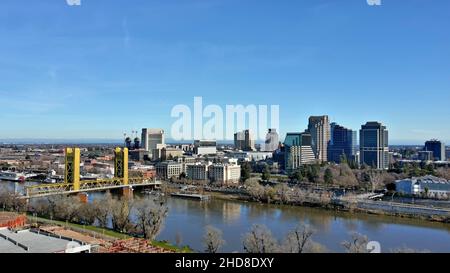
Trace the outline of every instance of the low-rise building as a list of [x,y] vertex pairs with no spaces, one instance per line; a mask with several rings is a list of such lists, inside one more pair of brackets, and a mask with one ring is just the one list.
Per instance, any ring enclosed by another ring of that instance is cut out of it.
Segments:
[[419,151],[418,154],[418,159],[422,161],[432,161],[433,159],[433,152],[431,151]]
[[183,167],[181,163],[174,162],[170,161],[165,161],[167,162],[162,162],[157,164],[156,167],[157,176],[162,179],[169,179],[173,177],[177,177],[182,173]]
[[228,152],[227,151],[226,156],[230,158],[235,158],[239,160],[240,161],[262,161],[273,158],[273,153],[271,152],[267,152],[247,151],[231,151],[233,152]]
[[436,198],[448,198],[450,195],[450,181],[432,176],[425,176],[417,178],[415,177],[408,179],[399,180],[395,182],[396,190],[399,193],[407,195],[416,196],[420,196]]
[[228,185],[235,184],[239,183],[239,182],[241,175],[241,168],[239,165],[229,164],[215,164],[210,166],[209,165],[209,170],[208,174],[211,181],[211,182],[223,185]]
[[161,160],[163,161],[170,160],[183,156],[184,152],[183,150],[175,148],[163,148],[161,151]]
[[148,165],[143,165],[139,166],[133,166],[129,171],[129,176],[131,177],[135,176],[136,177],[141,177],[145,179],[150,179],[148,180],[154,179],[157,175],[156,169],[155,166]]
[[213,155],[217,153],[217,142],[214,140],[196,140],[194,143],[194,153],[198,155]]
[[189,179],[196,180],[208,180],[208,169],[211,164],[212,163],[198,163],[194,164],[187,164],[186,167],[186,174]]

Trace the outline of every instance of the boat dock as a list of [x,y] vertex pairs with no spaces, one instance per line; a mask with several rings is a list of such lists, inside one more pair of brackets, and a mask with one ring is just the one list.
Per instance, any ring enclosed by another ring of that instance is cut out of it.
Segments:
[[181,193],[172,193],[171,196],[176,197],[182,198],[193,199],[202,201],[206,201],[210,199],[210,196],[208,195],[197,194]]

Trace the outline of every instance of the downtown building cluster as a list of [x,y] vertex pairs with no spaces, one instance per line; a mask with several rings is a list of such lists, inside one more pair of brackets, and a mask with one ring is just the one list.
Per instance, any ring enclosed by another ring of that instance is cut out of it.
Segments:
[[[343,161],[359,166],[365,165],[374,169],[385,170],[389,169],[392,160],[391,153],[389,149],[389,132],[386,126],[380,122],[374,121],[369,121],[362,125],[359,131],[359,145],[357,131],[349,129],[334,122],[330,123],[329,117],[325,115],[323,116],[310,116],[307,129],[303,132],[295,133],[287,133],[286,137],[283,144],[282,154],[284,159],[284,164],[286,172],[291,172],[306,164],[322,163],[327,162],[342,163]],[[418,159],[422,161],[438,161],[445,162],[446,158],[446,144],[438,140],[433,139],[425,143],[423,150],[418,152]]]
[[[252,132],[248,129],[234,133],[234,145],[218,145],[217,140],[196,140],[192,143],[167,145],[165,141],[165,133],[164,129],[146,128],[142,129],[141,140],[136,136],[133,144],[130,137],[126,138],[125,143],[130,152],[130,159],[139,162],[146,162],[150,161],[154,169],[154,175],[162,179],[172,179],[182,177],[192,180],[214,182],[222,185],[235,184],[239,182],[242,162],[269,164],[279,172],[291,173],[308,164],[320,164],[328,162],[339,163],[345,162],[356,167],[366,166],[374,169],[383,170],[389,169],[393,162],[393,154],[389,149],[389,132],[387,127],[380,122],[370,121],[363,124],[358,132],[331,121],[327,115],[321,116],[310,116],[307,127],[303,132],[288,132],[282,143],[276,129],[269,128],[264,143],[257,144]],[[445,161],[445,144],[437,140],[426,141],[424,148],[418,152],[418,158],[424,161]]]
[[343,161],[352,162],[358,165],[367,165],[377,169],[389,169],[389,163],[388,129],[384,125],[378,122],[368,122],[361,127],[360,132],[360,142],[358,151],[357,132],[335,123],[330,123],[329,117],[325,115],[323,116],[311,116],[309,119],[308,127],[304,132],[287,134],[284,143],[284,150],[285,170],[289,172],[293,171],[306,164],[330,162],[340,163]]

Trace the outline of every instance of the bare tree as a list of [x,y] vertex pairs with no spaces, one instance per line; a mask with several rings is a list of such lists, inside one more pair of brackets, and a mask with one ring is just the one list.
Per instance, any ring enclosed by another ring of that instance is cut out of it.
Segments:
[[245,234],[243,240],[243,244],[245,252],[250,253],[275,253],[279,252],[280,248],[276,239],[272,235],[271,231],[267,227],[263,225],[254,225],[249,233]]
[[31,211],[36,213],[41,216],[50,218],[50,214],[51,214],[50,210],[50,206],[48,200],[46,199],[40,199],[33,201],[33,204],[30,209]]
[[79,221],[83,224],[89,225],[93,225],[95,223],[96,217],[96,211],[94,206],[90,203],[82,203],[79,208],[79,211],[78,215]]
[[258,181],[250,179],[248,179],[245,183],[245,188],[248,193],[254,200],[259,201],[264,197],[265,192],[265,188],[261,185],[260,185]]
[[450,180],[450,168],[448,167],[440,167],[442,168],[438,168],[436,172],[436,175],[439,177],[446,178],[444,179]]
[[0,189],[0,203],[1,209],[5,209],[18,212],[24,212],[28,209],[27,208],[26,202],[22,199],[20,199],[18,194],[4,186]]
[[312,241],[312,237],[316,231],[308,225],[301,222],[296,228],[288,233],[284,242],[283,247],[284,251],[288,253],[311,253],[317,251],[319,247],[318,248],[317,243]]
[[113,229],[124,233],[131,228],[131,222],[130,217],[133,206],[133,204],[129,199],[125,198],[120,198],[122,199],[113,199],[114,201],[112,202],[111,211],[111,217]]
[[164,225],[165,219],[168,213],[168,209],[166,205],[162,202],[156,203],[155,201],[147,199],[142,199],[137,201],[135,205],[137,221],[136,227],[139,232],[143,234],[146,239],[154,240],[161,231]]
[[55,218],[71,222],[77,222],[78,220],[78,215],[81,204],[80,200],[76,197],[72,196],[63,196],[60,198],[55,199],[54,214]]
[[371,187],[372,192],[376,192],[374,191],[381,188],[384,186],[384,176],[382,171],[373,170],[369,172],[369,180]]
[[367,246],[369,241],[367,236],[355,232],[351,234],[351,241],[346,241],[342,243],[342,245],[345,249],[347,253],[368,253]]
[[286,183],[282,183],[275,186],[275,189],[280,201],[283,203],[289,203],[291,200],[291,194],[292,190]]
[[100,227],[105,228],[107,228],[109,223],[109,218],[111,214],[111,208],[114,201],[110,193],[107,193],[105,197],[99,200],[94,200],[92,204],[91,204],[93,208],[96,218]]
[[205,248],[205,252],[208,253],[217,253],[221,247],[225,244],[225,242],[222,237],[223,235],[222,231],[212,226],[207,226],[205,229],[204,242]]

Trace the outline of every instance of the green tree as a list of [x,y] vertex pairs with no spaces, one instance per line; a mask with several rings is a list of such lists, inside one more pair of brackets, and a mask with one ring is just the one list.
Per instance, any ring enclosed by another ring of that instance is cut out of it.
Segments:
[[341,164],[348,164],[349,162],[347,157],[346,154],[343,153],[340,157]]
[[311,182],[317,182],[317,181],[319,177],[320,170],[320,166],[319,164],[316,164],[308,166],[307,173],[307,177],[310,183]]
[[410,169],[409,174],[409,175],[414,177],[418,177],[422,175],[422,171],[417,165],[413,165],[412,169]]
[[327,168],[325,171],[324,176],[324,180],[326,184],[332,184],[333,182],[333,174],[330,168]]
[[292,179],[298,182],[302,182],[304,179],[304,175],[303,175],[301,170],[297,170],[291,174],[290,177]]
[[266,164],[262,173],[262,180],[265,181],[269,181],[271,177],[271,174],[270,167],[267,165]]
[[244,162],[241,166],[241,178],[242,182],[244,182],[251,177],[251,173],[252,169],[250,163],[248,162]]
[[436,173],[435,174],[435,169],[434,164],[429,164],[424,168],[426,169],[426,173],[429,175],[435,175]]

